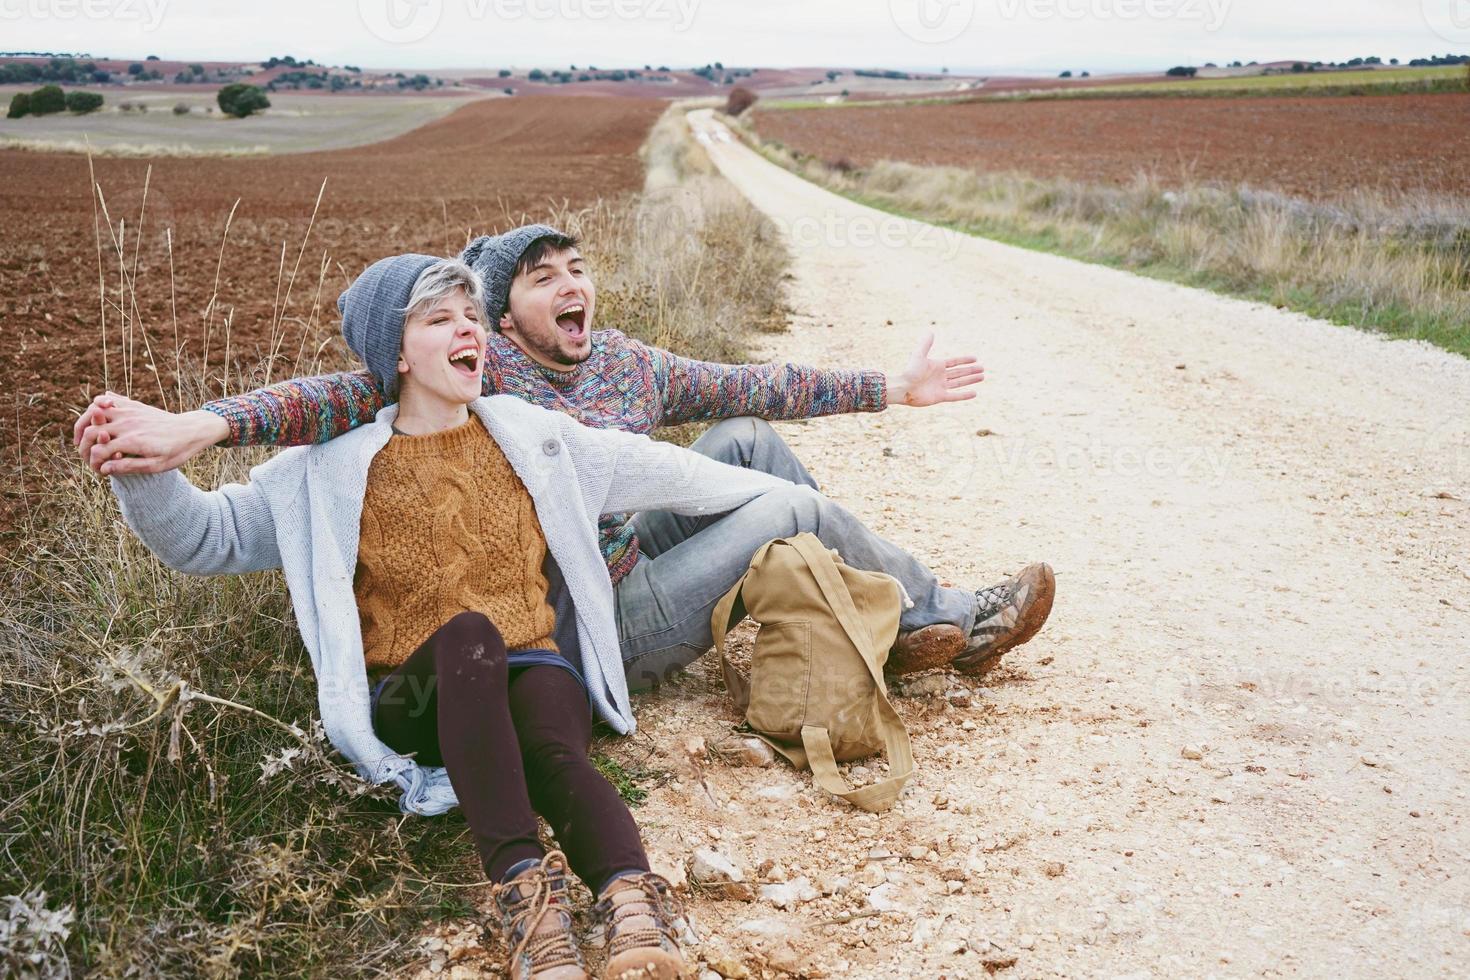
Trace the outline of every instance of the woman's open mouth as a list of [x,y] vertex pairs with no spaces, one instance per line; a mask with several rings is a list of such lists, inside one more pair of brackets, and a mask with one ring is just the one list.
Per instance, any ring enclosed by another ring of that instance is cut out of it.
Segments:
[[556,314],[555,320],[559,328],[572,340],[579,342],[586,337],[586,310],[584,304],[574,303],[564,308]]
[[477,377],[479,373],[479,361],[480,353],[478,345],[472,345],[455,350],[449,356],[449,361],[455,370],[468,377]]

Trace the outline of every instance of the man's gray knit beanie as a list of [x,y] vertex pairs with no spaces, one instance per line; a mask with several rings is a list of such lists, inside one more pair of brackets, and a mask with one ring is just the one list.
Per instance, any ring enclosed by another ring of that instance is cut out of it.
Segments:
[[397,364],[401,352],[407,305],[415,285],[423,272],[443,258],[409,253],[382,259],[369,266],[340,296],[337,304],[342,316],[342,333],[350,349],[363,361],[386,395],[390,397],[396,393],[398,378]]
[[517,263],[533,242],[544,237],[561,237],[563,232],[544,224],[533,224],[520,227],[496,236],[481,236],[471,241],[461,254],[460,259],[470,266],[481,280],[485,291],[485,308],[490,327],[495,327],[508,308],[509,294]]

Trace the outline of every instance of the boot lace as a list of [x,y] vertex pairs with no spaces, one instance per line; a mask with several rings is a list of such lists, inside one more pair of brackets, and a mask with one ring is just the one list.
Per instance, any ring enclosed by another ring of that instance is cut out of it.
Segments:
[[[652,871],[620,880],[625,892],[629,883],[642,893],[637,899],[625,899],[615,904],[611,892],[597,903],[595,912],[605,922],[609,957],[631,950],[652,948],[678,949],[676,921],[685,917],[683,906],[666,880]],[[647,923],[630,924],[627,919],[646,918]]]
[[[586,967],[575,940],[570,916],[561,903],[566,892],[566,861],[561,851],[552,851],[545,856],[540,865],[529,874],[495,886],[494,897],[500,912],[507,942],[511,947],[511,963],[525,962],[533,975],[540,971],[563,966]],[[562,928],[538,935],[536,931],[548,913],[560,917]]]
[[975,592],[977,608],[976,618],[977,622],[985,620],[1010,603],[1013,595],[1012,583],[1008,582],[979,589]]

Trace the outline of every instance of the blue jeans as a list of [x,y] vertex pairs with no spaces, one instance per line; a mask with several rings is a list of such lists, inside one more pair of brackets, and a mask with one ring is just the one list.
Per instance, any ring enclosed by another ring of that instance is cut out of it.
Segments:
[[722,462],[767,472],[791,481],[795,486],[769,492],[726,514],[686,516],[665,512],[642,512],[634,518],[642,557],[616,588],[617,619],[623,663],[630,690],[653,688],[674,670],[688,665],[713,647],[710,618],[715,604],[746,571],[755,552],[770,540],[810,531],[855,568],[882,571],[900,580],[914,604],[901,617],[901,630],[912,630],[939,623],[955,624],[967,633],[973,625],[975,597],[971,591],[941,587],[931,571],[901,549],[870,531],[849,511],[818,493],[815,481],[789,447],[764,420],[738,417],[717,423],[690,448]]

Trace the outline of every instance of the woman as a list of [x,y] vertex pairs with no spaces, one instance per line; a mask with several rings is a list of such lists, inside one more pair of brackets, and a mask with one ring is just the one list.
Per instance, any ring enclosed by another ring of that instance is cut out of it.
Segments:
[[[567,867],[592,889],[608,938],[607,978],[672,977],[683,974],[667,882],[652,873],[632,814],[587,758],[593,711],[621,734],[635,729],[620,659],[611,586],[596,541],[598,514],[660,508],[693,515],[727,511],[786,482],[623,432],[587,429],[570,418],[507,396],[479,397],[485,346],[480,281],[462,262],[405,254],[375,263],[339,299],[346,342],[397,400],[369,424],[326,444],[287,450],[252,471],[250,483],[202,493],[177,473],[114,478],[124,517],[145,544],[174,569],[204,575],[282,567],[317,680],[326,734],[367,780],[399,784],[404,811],[432,814],[460,804],[495,892],[516,979],[558,980],[588,977],[567,907]],[[546,853],[538,840],[536,813],[546,818],[562,850]],[[555,607],[548,597],[548,576],[562,584]]]

